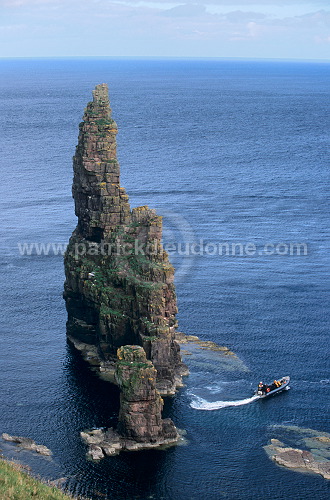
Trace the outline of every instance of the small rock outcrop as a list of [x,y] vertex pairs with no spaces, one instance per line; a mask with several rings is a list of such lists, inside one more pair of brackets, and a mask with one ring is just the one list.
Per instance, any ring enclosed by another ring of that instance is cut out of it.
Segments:
[[[96,347],[101,374],[112,370],[117,349],[126,344],[142,346],[157,370],[157,387],[162,394],[174,394],[176,387],[182,385],[181,376],[186,371],[181,359],[179,346],[175,339],[177,308],[174,281],[174,269],[161,245],[162,231],[162,218],[146,206],[131,209],[125,189],[120,185],[120,171],[116,153],[116,142],[117,126],[111,115],[107,84],[97,85],[93,93],[93,101],[88,104],[80,128],[78,143],[73,161],[74,172],[73,193],[78,224],[70,240],[65,258],[65,270],[66,278],[64,296],[68,313],[67,334],[71,341]],[[93,353],[94,368],[98,364]]]
[[307,472],[321,475],[326,479],[330,480],[330,434],[313,429],[287,425],[278,425],[273,427],[273,431],[280,435],[281,439],[272,438],[269,444],[264,447],[265,451],[276,464],[289,468],[298,472]]
[[118,349],[118,360],[115,375],[121,391],[118,429],[97,429],[81,432],[82,439],[88,446],[88,456],[94,460],[99,460],[107,456],[115,455],[122,450],[130,451],[174,445],[180,440],[180,436],[171,419],[162,419],[163,400],[156,388],[156,371],[151,361],[147,360],[144,349],[140,346],[131,346],[127,345]]
[[12,442],[18,445],[20,447],[19,448],[35,452],[45,456],[51,456],[52,454],[51,450],[46,447],[47,446],[37,444],[35,441],[29,438],[25,437],[16,436],[12,436],[6,433],[2,433],[1,438],[5,441]]
[[309,451],[285,446],[285,445],[276,439],[272,439],[270,445],[268,445],[268,451],[272,453],[272,458],[278,465],[304,472],[312,472],[320,475],[329,480],[330,478],[330,464],[329,460],[320,461],[320,458],[315,456]]

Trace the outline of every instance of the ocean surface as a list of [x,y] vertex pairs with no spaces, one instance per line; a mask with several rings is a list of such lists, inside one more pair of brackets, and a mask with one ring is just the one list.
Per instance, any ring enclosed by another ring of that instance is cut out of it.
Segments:
[[[50,460],[0,444],[4,453],[30,465],[35,473],[50,479],[65,478],[67,491],[95,499],[218,500],[324,500],[330,497],[330,482],[317,475],[304,474],[278,467],[267,456],[263,448],[276,433],[277,426],[295,426],[329,433],[330,381],[329,350],[329,95],[330,65],[313,63],[197,60],[0,60],[1,194],[1,244],[0,431],[32,438],[54,451]],[[164,243],[189,244],[189,256],[177,251],[170,256],[177,269],[177,289],[180,331],[228,346],[241,359],[220,363],[214,354],[203,350],[186,357],[191,373],[175,397],[166,399],[165,412],[186,435],[186,444],[166,450],[121,454],[96,463],[88,462],[78,433],[85,428],[115,425],[118,408],[118,391],[95,377],[66,342],[66,312],[62,294],[64,278],[62,250],[77,223],[71,193],[72,161],[82,114],[96,83],[109,83],[113,117],[119,126],[118,145],[122,185],[126,188],[132,206],[148,204],[164,217]],[[291,375],[291,390],[271,399],[246,404],[259,380],[270,381],[284,375]],[[51,246],[37,254],[40,243]],[[227,401],[240,401],[231,407]]]

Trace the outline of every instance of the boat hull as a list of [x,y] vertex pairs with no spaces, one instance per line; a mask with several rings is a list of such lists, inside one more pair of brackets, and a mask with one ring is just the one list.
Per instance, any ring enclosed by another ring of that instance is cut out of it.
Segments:
[[255,393],[255,394],[259,396],[260,399],[266,398],[274,395],[279,393],[288,388],[290,380],[290,378],[289,376],[285,376],[278,380],[282,382],[281,386],[278,387],[274,389],[269,392],[263,394],[259,394],[257,390]]

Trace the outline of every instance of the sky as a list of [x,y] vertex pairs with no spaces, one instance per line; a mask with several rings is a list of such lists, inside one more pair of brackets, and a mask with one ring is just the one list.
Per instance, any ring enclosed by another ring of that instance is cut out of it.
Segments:
[[330,0],[42,0],[0,0],[0,57],[61,57],[66,56],[137,57],[195,57],[293,59],[330,60]]

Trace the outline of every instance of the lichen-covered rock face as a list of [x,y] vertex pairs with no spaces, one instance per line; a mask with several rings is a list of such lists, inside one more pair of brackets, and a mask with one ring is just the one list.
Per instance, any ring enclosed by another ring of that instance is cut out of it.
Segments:
[[181,384],[180,373],[182,366],[179,346],[174,339],[177,309],[174,282],[174,270],[161,244],[162,230],[162,218],[146,206],[138,207],[131,210],[125,190],[120,185],[120,170],[116,155],[116,142],[117,126],[111,116],[107,84],[97,85],[93,93],[93,101],[88,104],[80,128],[78,143],[73,161],[74,170],[73,193],[78,224],[70,239],[65,258],[66,279],[64,296],[68,313],[67,332],[69,336],[86,343],[96,345],[101,358],[107,360],[114,357],[118,347],[128,344],[142,345],[148,357],[154,364],[158,374],[157,384],[162,394],[173,394],[176,387]]
[[159,393],[156,388],[156,377],[157,373],[151,361],[147,360],[145,352],[143,348],[139,346],[124,346],[118,350],[118,361],[115,375],[121,392],[119,419],[118,430],[120,435],[138,442],[155,442],[161,439],[178,439],[178,433],[172,421],[168,419],[162,419],[161,414],[163,406],[163,401]]
[[73,161],[74,172],[73,195],[75,202],[75,212],[78,218],[78,230],[81,235],[88,240],[99,242],[107,236],[120,224],[124,225],[130,222],[130,209],[127,196],[124,189],[120,187],[119,178],[119,166],[116,156],[116,143],[117,125],[111,117],[111,113],[107,85],[103,84],[96,87],[93,93],[93,102],[88,104],[80,128],[78,143]]

